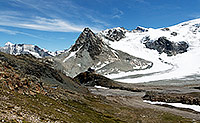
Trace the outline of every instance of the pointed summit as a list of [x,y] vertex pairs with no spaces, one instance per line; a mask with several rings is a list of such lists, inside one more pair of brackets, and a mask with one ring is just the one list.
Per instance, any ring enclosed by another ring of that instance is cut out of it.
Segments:
[[84,27],[83,33],[88,34],[89,33],[93,33],[90,28],[86,27],[85,29]]
[[104,45],[103,41],[97,36],[88,28],[85,28],[78,38],[73,46],[72,45],[71,52],[73,52],[79,50],[79,49],[83,50],[87,50],[91,56],[92,58],[96,55],[99,55],[101,53],[103,45]]

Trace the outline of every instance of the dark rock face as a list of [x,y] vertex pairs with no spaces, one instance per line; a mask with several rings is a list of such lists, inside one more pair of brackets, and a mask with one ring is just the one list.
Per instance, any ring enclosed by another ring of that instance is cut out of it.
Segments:
[[160,30],[165,31],[170,31],[170,29],[168,28],[163,28]]
[[187,52],[187,48],[190,46],[186,43],[187,42],[181,41],[177,43],[177,47],[175,47],[175,49],[178,53],[182,53]]
[[142,27],[138,27],[135,29],[131,31],[135,33],[136,32],[148,32],[148,29]]
[[176,36],[179,34],[176,32],[172,32],[171,35]]
[[187,42],[181,41],[177,43],[172,42],[167,39],[165,38],[167,37],[161,37],[157,40],[153,41],[148,41],[144,43],[147,48],[157,50],[161,55],[161,53],[165,53],[169,56],[175,55],[181,53],[187,52],[187,48],[190,46],[186,43]]
[[[81,50],[79,51],[83,50],[87,49],[87,50],[89,53],[92,59],[93,59],[102,52],[102,47],[104,44],[101,39],[94,34],[89,28],[85,28],[76,41],[76,43],[72,46],[71,51],[72,52],[79,50],[77,49]],[[80,49],[79,48],[82,48]]]
[[112,29],[108,30],[107,34],[103,36],[107,39],[113,41],[117,41],[121,40],[121,39],[126,37],[125,34],[127,30],[123,29],[125,28],[122,28],[118,29]]
[[143,97],[144,100],[157,101],[161,102],[174,103],[180,103],[194,105],[200,105],[200,99],[199,92],[193,93],[195,92],[191,93],[182,94],[172,93],[161,93],[153,91],[149,91],[145,93],[147,94]]
[[48,52],[45,51],[37,46],[34,46],[34,48],[35,52],[39,54],[39,56],[43,57],[52,56],[54,55],[52,55]]
[[101,75],[97,74],[92,71],[87,71],[79,74],[75,77],[74,76],[74,80],[86,86],[96,86],[94,85],[105,87],[112,89],[117,89],[130,91],[135,92],[139,92],[144,91],[136,88],[129,88],[125,87],[114,81],[108,78]]
[[87,71],[82,73],[81,73],[75,77],[74,78],[76,81],[87,86],[93,86],[97,85],[98,86],[109,87],[111,88],[113,86],[121,86],[119,85],[112,80],[101,75],[93,73],[94,72]]

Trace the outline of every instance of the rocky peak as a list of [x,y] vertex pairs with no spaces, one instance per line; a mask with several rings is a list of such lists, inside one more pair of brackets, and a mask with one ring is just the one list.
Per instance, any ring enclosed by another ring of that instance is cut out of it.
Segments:
[[104,44],[102,40],[92,32],[89,28],[85,28],[78,38],[75,43],[72,47],[70,51],[73,52],[80,50],[87,50],[92,58],[94,58],[95,55],[99,55],[102,51],[102,48]]

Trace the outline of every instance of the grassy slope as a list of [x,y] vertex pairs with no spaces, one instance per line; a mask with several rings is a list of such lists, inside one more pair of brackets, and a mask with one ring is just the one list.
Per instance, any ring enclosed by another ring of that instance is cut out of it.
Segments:
[[[52,68],[43,62],[38,61],[37,59],[26,56],[14,56],[0,53],[0,93],[0,122],[21,122],[19,121],[28,122],[62,122],[85,123],[87,122],[100,123],[128,122],[132,123],[136,122],[151,123],[165,123],[180,122],[184,123],[191,122],[191,120],[183,118],[182,117],[149,109],[135,108],[122,105],[117,102],[110,101],[106,99],[106,97],[94,95],[86,92],[84,87],[74,82],[73,79],[67,78],[62,74],[56,71]],[[30,93],[32,91],[37,90],[37,80],[44,77],[45,77],[54,81],[62,82],[61,83],[66,86],[64,90],[59,87],[52,88],[53,85],[41,84],[39,90],[44,90],[46,93],[35,92],[35,94]],[[28,91],[29,93],[18,93],[20,89],[25,92]],[[23,81],[23,76],[24,78],[27,81]],[[38,79],[33,79],[36,77]],[[30,77],[31,79],[27,79]],[[25,84],[30,83],[27,85]]]
[[[6,120],[7,122],[16,121],[32,122],[36,121],[43,122],[52,121],[67,122],[84,123],[88,122],[101,123],[128,122],[132,123],[136,122],[149,123],[174,123],[178,122],[187,123],[193,122],[191,120],[167,113],[151,110],[153,109],[137,109],[130,107],[120,105],[116,102],[112,102],[108,101],[105,97],[100,96],[96,96],[88,94],[83,94],[67,92],[63,92],[68,96],[61,96],[56,100],[51,97],[42,94],[38,94],[34,96],[24,95],[18,93],[1,87],[0,90],[0,120]],[[61,92],[65,91],[61,89],[54,89],[51,91],[51,95],[56,95]]]

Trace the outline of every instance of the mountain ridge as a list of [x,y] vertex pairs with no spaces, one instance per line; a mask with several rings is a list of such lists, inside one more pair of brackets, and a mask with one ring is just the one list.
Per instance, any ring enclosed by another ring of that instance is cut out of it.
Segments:
[[14,44],[10,42],[7,42],[4,47],[0,47],[0,51],[6,53],[14,55],[27,54],[31,54],[36,57],[39,58],[41,58],[51,56],[55,56],[56,54],[56,52],[51,52],[45,49],[43,49],[35,45],[29,44]]
[[108,45],[104,42],[102,40],[99,36],[93,33],[89,28],[85,28],[76,41],[74,45],[67,51],[53,58],[61,66],[57,66],[59,67],[62,66],[65,71],[67,75],[74,76],[81,72],[85,71],[90,67],[94,68],[98,73],[103,74],[117,73],[120,71],[131,71],[139,69],[146,69],[151,67],[152,66],[151,62],[147,61],[143,59],[137,58],[121,51],[120,50],[116,50]]
[[[126,32],[126,38],[122,38],[121,40],[117,41],[112,41],[107,39],[102,36],[103,40],[111,47],[122,51],[134,56],[142,58],[147,60],[153,62],[154,66],[149,70],[117,74],[109,75],[107,77],[123,82],[127,82],[134,81],[135,83],[142,82],[146,82],[170,79],[187,79],[187,76],[192,76],[199,73],[200,69],[199,70],[199,65],[196,61],[200,59],[199,49],[200,45],[200,19],[197,19],[185,22],[173,26],[155,29],[151,28],[142,28],[147,30],[146,31],[134,32]],[[133,78],[133,76],[138,76],[142,74],[144,75],[141,77]],[[196,79],[194,78],[190,78],[191,80]],[[145,43],[148,42],[148,44]],[[151,76],[146,76],[149,75]]]
[[[199,59],[200,35],[200,19],[197,19],[185,22],[173,26],[160,28],[156,29],[150,28],[146,28],[138,26],[136,29],[130,31],[123,28],[124,27],[119,27],[102,31],[96,34],[92,32],[89,28],[85,28],[78,38],[74,45],[70,48],[62,53],[52,58],[59,69],[66,72],[68,74],[76,75],[81,72],[83,72],[89,68],[89,67],[93,67],[98,72],[111,78],[124,82],[128,82],[134,80],[137,82],[141,82],[153,80],[164,79],[169,78],[166,76],[170,76],[170,78],[179,78],[198,73],[200,66],[196,63]],[[127,56],[131,56],[132,60],[137,57],[147,61],[152,62],[151,69],[144,69],[139,67],[143,65],[139,63],[134,63],[135,61],[131,61],[135,64],[138,64],[138,68],[135,66],[128,64],[132,62],[125,58]],[[136,75],[141,73],[146,74],[152,73],[153,76],[155,73],[159,73],[159,77],[148,76],[146,80],[145,77],[129,78],[131,74]],[[122,62],[125,62],[124,65],[126,69],[122,69]],[[129,77],[126,79],[115,79],[118,78],[123,78]],[[173,76],[177,74],[177,73],[182,73],[177,76]],[[71,69],[75,72],[69,73]],[[120,60],[121,65],[117,65]],[[133,68],[137,71],[133,71],[133,69],[128,68]],[[173,72],[177,72],[176,74],[172,74]],[[184,73],[180,71],[187,71]],[[122,56],[119,58],[119,54]],[[112,66],[115,69],[111,69]],[[165,73],[166,70],[169,73]],[[144,70],[143,72],[139,70]],[[120,70],[117,68],[120,67]]]

